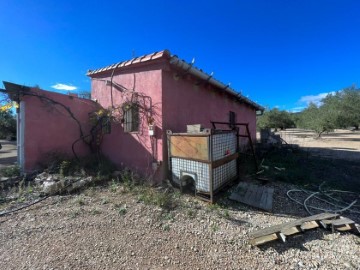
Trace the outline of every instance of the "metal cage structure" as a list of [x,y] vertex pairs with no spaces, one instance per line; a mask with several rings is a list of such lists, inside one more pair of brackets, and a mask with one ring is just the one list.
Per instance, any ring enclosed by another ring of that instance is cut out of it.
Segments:
[[205,129],[201,132],[193,133],[173,133],[169,130],[167,131],[168,143],[168,149],[169,165],[173,181],[180,186],[180,189],[191,182],[194,184],[196,196],[204,200],[212,202],[217,191],[238,178],[238,130],[227,130]]

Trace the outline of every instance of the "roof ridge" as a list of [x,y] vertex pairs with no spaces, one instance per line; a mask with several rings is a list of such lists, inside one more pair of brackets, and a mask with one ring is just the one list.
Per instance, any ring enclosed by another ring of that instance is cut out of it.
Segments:
[[114,70],[118,68],[129,66],[135,64],[151,61],[163,58],[168,59],[169,64],[177,68],[182,69],[187,73],[191,73],[196,76],[208,82],[225,91],[229,94],[233,96],[240,101],[244,102],[254,107],[259,110],[263,111],[265,107],[263,107],[230,87],[230,84],[225,84],[219,80],[213,77],[213,72],[212,74],[208,74],[200,68],[196,67],[193,62],[189,64],[186,60],[182,60],[176,55],[171,55],[169,50],[166,49],[161,51],[137,57],[132,58],[132,59],[116,63],[99,69],[93,70],[89,70],[87,73],[88,76],[107,71]]
[[147,54],[140,56],[131,58],[131,59],[118,62],[104,67],[92,70],[88,70],[86,75],[90,76],[91,75],[110,70],[120,67],[127,66],[138,63],[145,62],[161,58],[170,58],[171,54],[169,50],[165,49],[164,50],[156,52],[150,53],[152,54]]

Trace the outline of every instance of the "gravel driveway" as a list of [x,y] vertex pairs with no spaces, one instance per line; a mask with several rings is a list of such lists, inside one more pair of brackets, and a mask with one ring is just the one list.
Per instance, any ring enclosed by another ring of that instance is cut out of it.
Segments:
[[16,141],[0,140],[0,145],[1,143],[2,147],[0,150],[0,169],[7,166],[12,165],[17,161],[17,150]]
[[9,216],[0,217],[0,269],[7,269],[360,269],[360,237],[347,233],[339,234],[319,229],[310,231],[296,237],[292,237],[285,243],[273,242],[260,247],[251,247],[247,242],[248,234],[254,230],[292,220],[307,215],[304,210],[286,197],[286,190],[293,187],[282,183],[272,183],[275,189],[274,204],[274,213],[269,214],[241,204],[224,201],[221,207],[217,205],[210,206],[188,195],[183,195],[178,199],[178,205],[174,210],[166,211],[158,207],[139,202],[137,195],[119,190],[112,192],[109,188],[103,187],[89,189],[80,195],[55,196],[29,208]]

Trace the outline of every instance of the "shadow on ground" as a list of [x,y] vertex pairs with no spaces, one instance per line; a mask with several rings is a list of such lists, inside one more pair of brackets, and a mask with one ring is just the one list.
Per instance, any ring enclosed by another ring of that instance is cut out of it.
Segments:
[[286,244],[283,243],[279,241],[269,242],[262,245],[258,247],[261,251],[265,251],[269,249],[274,249],[280,254],[284,253],[290,249],[297,249],[303,251],[312,251],[303,245],[306,243],[315,240],[324,239],[329,236],[332,232],[322,229],[316,229],[314,230],[309,230],[304,233],[297,234],[287,238],[286,240]]
[[354,161],[358,163],[360,163],[360,153],[358,148],[343,147],[339,146],[339,147],[334,146],[334,147],[325,148],[315,147],[305,147],[301,148],[304,152],[308,152],[308,155],[313,157],[311,158],[318,158],[322,159],[324,158],[338,160],[341,162],[346,161],[352,162]]

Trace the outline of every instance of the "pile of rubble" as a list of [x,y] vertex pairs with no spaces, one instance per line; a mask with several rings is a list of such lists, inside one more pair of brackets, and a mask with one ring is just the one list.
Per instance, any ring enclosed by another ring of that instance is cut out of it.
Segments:
[[261,139],[261,143],[267,145],[280,145],[283,143],[283,139],[279,136],[281,135],[276,134],[269,129],[262,129],[260,132]]
[[70,176],[64,177],[60,175],[56,174],[50,174],[46,172],[37,175],[35,179],[35,183],[41,187],[42,192],[48,195],[61,193],[70,192],[81,188],[97,180],[95,177],[89,176],[85,177],[77,176]]

